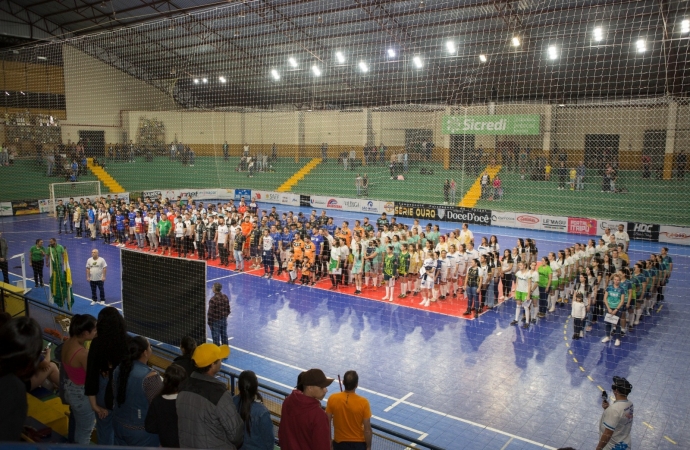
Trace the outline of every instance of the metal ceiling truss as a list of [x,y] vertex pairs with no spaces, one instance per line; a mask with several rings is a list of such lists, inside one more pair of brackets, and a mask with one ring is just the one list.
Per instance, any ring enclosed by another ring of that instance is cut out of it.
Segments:
[[34,13],[25,6],[14,0],[2,0],[0,3],[0,10],[2,10],[29,26],[31,39],[46,39],[42,36],[39,38],[34,35],[34,31],[38,30],[52,37],[60,39],[65,39],[73,36],[73,33],[62,25],[59,25],[49,20],[44,16]]

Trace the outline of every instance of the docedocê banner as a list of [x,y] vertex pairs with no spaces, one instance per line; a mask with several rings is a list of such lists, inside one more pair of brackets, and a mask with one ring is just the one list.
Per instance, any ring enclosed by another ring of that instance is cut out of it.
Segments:
[[690,228],[686,227],[669,226],[661,225],[659,232],[659,242],[676,244],[685,245],[690,245]]
[[597,225],[597,219],[581,218],[568,217],[568,225],[567,232],[574,234],[593,235],[597,235],[598,230]]

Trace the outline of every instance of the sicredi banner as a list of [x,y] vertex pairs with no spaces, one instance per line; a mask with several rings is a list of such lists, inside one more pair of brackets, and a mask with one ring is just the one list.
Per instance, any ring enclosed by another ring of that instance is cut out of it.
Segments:
[[540,135],[540,120],[541,116],[537,114],[532,115],[507,115],[453,116],[444,116],[442,120],[442,134],[448,134],[500,135]]
[[629,222],[627,225],[627,232],[630,238],[636,240],[644,240],[654,242],[658,242],[659,240],[660,225],[656,224],[644,223],[637,223]]
[[597,225],[597,220],[588,218],[578,218],[568,217],[568,225],[567,232],[574,234],[593,235],[597,235],[598,230]]
[[686,227],[669,226],[661,225],[659,233],[659,242],[676,244],[683,245],[690,245],[690,228]]
[[560,216],[553,216],[541,215],[541,229],[546,231],[567,232],[568,230],[568,218]]

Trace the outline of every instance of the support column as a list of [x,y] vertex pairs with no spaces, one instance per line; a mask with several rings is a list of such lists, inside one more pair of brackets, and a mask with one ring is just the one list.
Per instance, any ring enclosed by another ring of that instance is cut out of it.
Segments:
[[[445,170],[450,170],[450,145],[451,135],[443,135],[443,142],[442,146],[443,150],[443,164]],[[450,106],[446,106],[444,114],[447,115],[451,115],[451,110]],[[439,125],[439,129],[441,128]]]
[[677,113],[678,105],[676,101],[671,101],[668,106],[666,132],[666,139],[664,159],[663,179],[672,179],[673,164],[674,162],[675,139],[677,120]]
[[552,119],[552,105],[546,105],[544,111],[543,136],[543,140],[542,149],[545,157],[548,158],[550,153],[551,141]]

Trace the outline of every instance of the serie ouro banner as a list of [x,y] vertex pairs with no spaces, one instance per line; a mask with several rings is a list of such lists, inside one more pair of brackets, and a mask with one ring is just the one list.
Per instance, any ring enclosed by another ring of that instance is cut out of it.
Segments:
[[404,217],[418,219],[438,220],[452,222],[465,223],[477,225],[491,225],[492,214],[490,210],[441,205],[434,205],[406,202],[395,202],[394,213],[395,217]]

